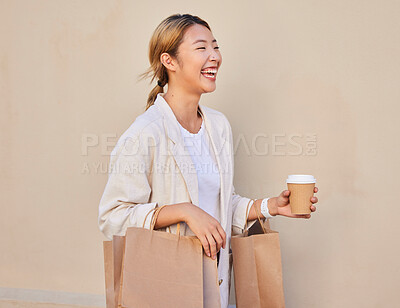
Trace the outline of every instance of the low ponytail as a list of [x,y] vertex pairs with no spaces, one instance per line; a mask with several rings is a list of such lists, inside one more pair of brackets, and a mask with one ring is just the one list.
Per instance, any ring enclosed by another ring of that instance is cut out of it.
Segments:
[[157,84],[151,91],[149,94],[147,101],[147,104],[145,110],[147,110],[150,106],[154,104],[154,102],[156,99],[158,94],[160,93],[164,93],[164,88],[160,86]]
[[207,22],[196,16],[188,14],[174,14],[163,20],[156,28],[150,40],[148,53],[150,65],[146,72],[139,75],[139,79],[147,78],[151,77],[150,84],[155,80],[157,81],[156,86],[149,93],[145,110],[146,110],[153,105],[159,93],[164,93],[164,88],[167,83],[168,85],[168,73],[166,68],[161,62],[160,58],[163,53],[167,53],[172,57],[176,59],[178,58],[178,48],[182,41],[186,29],[195,24],[199,24],[204,26],[211,30]]

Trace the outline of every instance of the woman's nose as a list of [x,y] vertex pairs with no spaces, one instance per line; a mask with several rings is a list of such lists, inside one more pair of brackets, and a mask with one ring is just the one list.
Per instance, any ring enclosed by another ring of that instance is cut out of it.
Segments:
[[213,49],[213,50],[210,56],[210,60],[221,60],[221,56],[220,55],[218,51],[217,53],[217,51]]

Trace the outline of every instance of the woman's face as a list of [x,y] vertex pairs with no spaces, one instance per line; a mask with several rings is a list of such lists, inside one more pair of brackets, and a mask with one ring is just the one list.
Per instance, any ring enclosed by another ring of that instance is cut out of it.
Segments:
[[218,70],[222,62],[222,57],[220,53],[218,45],[211,31],[207,28],[198,24],[196,24],[189,27],[186,31],[182,42],[178,49],[178,59],[174,75],[174,83],[180,87],[183,87],[186,91],[200,94],[214,91],[216,88],[216,78]]

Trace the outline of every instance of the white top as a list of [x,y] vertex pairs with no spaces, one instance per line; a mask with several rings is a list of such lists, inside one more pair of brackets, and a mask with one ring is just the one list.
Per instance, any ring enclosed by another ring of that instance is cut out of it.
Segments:
[[214,152],[210,143],[211,142],[207,132],[204,126],[204,119],[203,119],[200,130],[195,134],[191,133],[181,126],[182,125],[178,122],[180,126],[186,149],[190,154],[195,167],[198,179],[199,202],[198,206],[219,221],[220,221],[219,203],[220,199],[220,176]]

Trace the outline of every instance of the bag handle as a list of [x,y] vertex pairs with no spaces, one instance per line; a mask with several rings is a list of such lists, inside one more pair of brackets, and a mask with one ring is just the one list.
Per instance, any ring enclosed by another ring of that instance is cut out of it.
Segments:
[[[166,206],[167,205],[164,205],[162,206],[158,208],[157,208],[152,217],[152,222],[150,230],[153,230],[157,219],[160,211],[162,208]],[[180,237],[180,223],[177,223],[177,232],[176,232]],[[168,226],[170,233],[172,233],[171,230],[170,226]],[[154,222],[153,220],[154,218]]]
[[[247,231],[248,221],[248,215],[250,214],[249,207],[250,204],[252,200],[253,201],[253,205],[256,201],[256,199],[250,199],[247,205],[246,210],[246,217],[244,233],[245,232]],[[255,208],[255,212],[256,210],[257,217],[263,230],[264,234],[268,234],[267,233],[266,229],[265,229],[260,217],[259,211],[258,210],[256,206]]]
[[154,230],[154,229],[156,222],[157,219],[160,211],[162,208],[166,206],[167,205],[163,205],[163,206],[156,208],[151,219],[150,228],[150,230]]
[[248,220],[249,210],[249,206],[252,200],[253,201],[255,200],[251,199],[250,199],[247,205],[246,210],[245,221],[245,225],[244,232],[247,231]]
[[[162,205],[164,206],[158,207],[156,206],[147,213],[144,219],[143,225],[143,229],[144,228],[146,220],[149,214],[153,211],[155,211],[154,212],[152,216],[150,226],[150,230],[154,230],[154,227],[160,211],[166,205]],[[180,223],[177,223],[177,234],[180,235]],[[170,226],[168,226],[169,232],[172,233],[171,230]]]
[[[261,220],[259,211],[258,210],[256,206],[255,205],[255,209],[257,216],[257,217],[263,230],[264,234],[268,233],[267,232],[265,228],[264,229],[264,225]],[[255,203],[255,200],[254,201]]]
[[145,227],[145,223],[149,214],[157,208],[157,206],[153,208],[146,214],[146,215],[143,222],[143,227],[142,225],[143,229]]
[[[178,221],[177,226],[177,230],[176,228],[177,231],[176,233],[179,237],[180,235],[180,224]],[[170,233],[172,233],[170,226],[168,226],[169,232]]]

